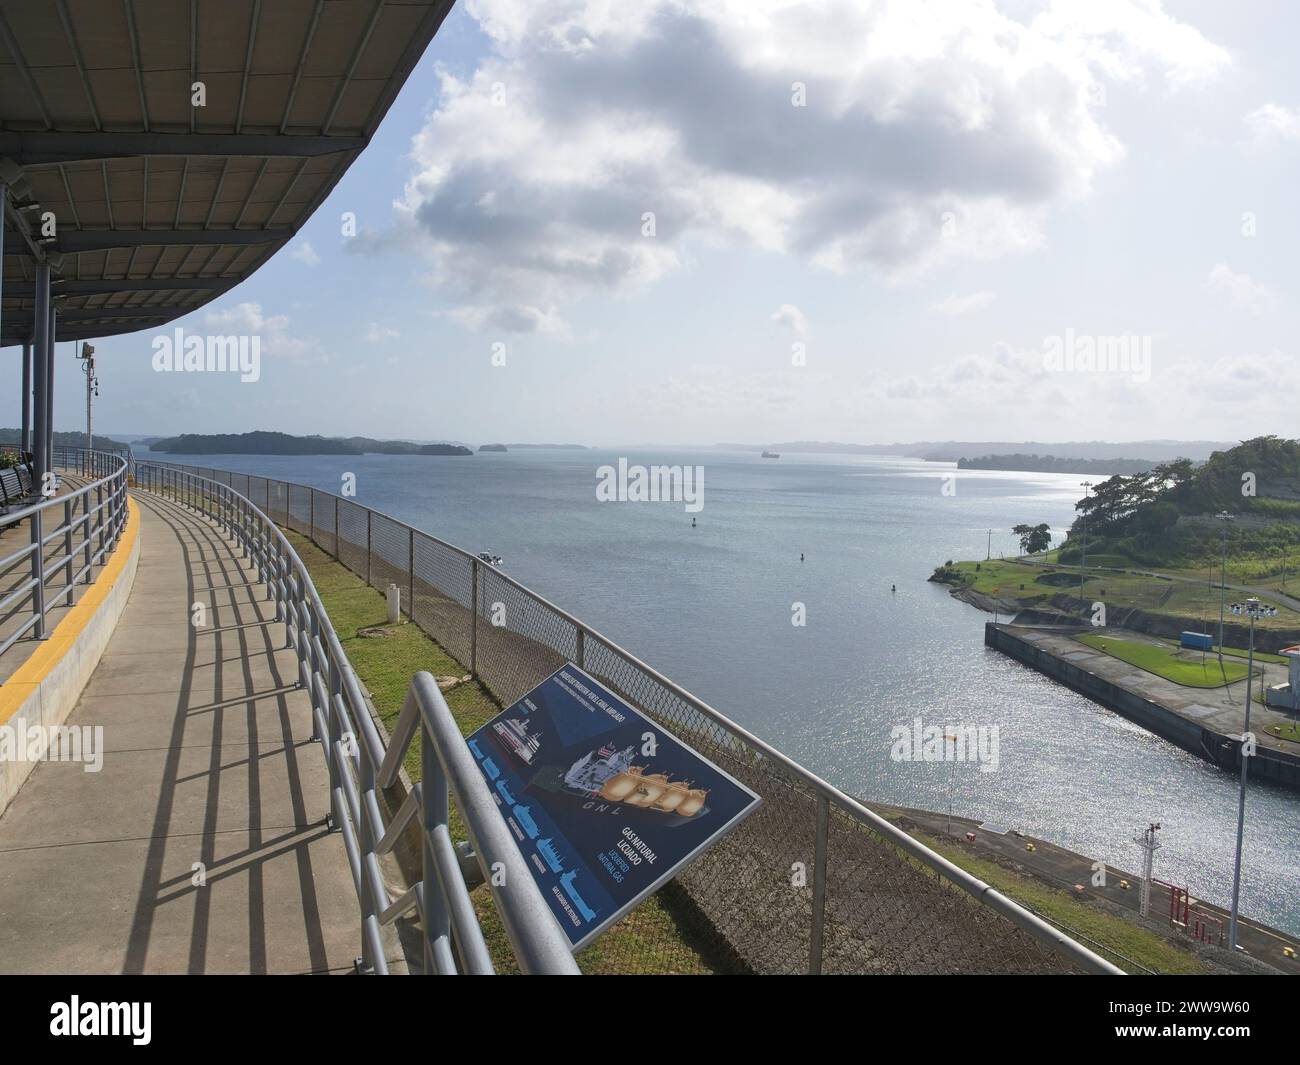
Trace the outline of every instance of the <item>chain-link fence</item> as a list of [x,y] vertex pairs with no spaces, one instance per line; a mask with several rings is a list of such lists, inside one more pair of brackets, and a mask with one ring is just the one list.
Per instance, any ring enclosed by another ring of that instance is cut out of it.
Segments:
[[[480,558],[383,514],[319,489],[227,471],[181,466],[186,471],[231,486],[284,526],[303,534],[380,592],[396,583],[411,619],[481,682],[506,707],[571,660],[762,796],[759,810],[685,869],[671,887],[676,923],[693,914],[706,925],[711,947],[757,973],[1051,973],[1119,971],[1107,962],[758,739],[623,649]],[[640,953],[671,955],[671,934]]]

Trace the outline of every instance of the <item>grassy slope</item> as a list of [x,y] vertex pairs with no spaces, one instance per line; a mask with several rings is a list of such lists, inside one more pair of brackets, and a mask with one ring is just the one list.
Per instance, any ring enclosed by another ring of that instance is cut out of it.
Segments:
[[[1094,571],[1091,558],[1087,580],[1081,596],[1078,567],[1045,566],[1002,560],[956,562],[954,568],[968,579],[967,587],[984,594],[1031,604],[1046,601],[1056,592],[1103,601],[1111,607],[1135,607],[1154,614],[1203,619],[1209,627],[1218,622],[1221,591],[1201,575],[1194,581],[1174,581],[1152,577]],[[1260,627],[1300,631],[1300,613],[1281,606],[1276,617],[1261,619]],[[1228,601],[1241,595],[1228,590]],[[1049,583],[1045,578],[1065,583]]]
[[1109,635],[1085,634],[1074,638],[1078,641],[1135,666],[1184,686],[1203,688],[1219,687],[1243,679],[1247,673],[1247,667],[1237,662],[1219,662],[1217,656],[1205,655],[1203,661],[1177,658],[1178,648],[1171,646],[1156,646],[1148,643],[1126,640]]
[[[1042,916],[1158,973],[1181,974],[1204,974],[1207,970],[1193,954],[1123,917],[1115,916],[1032,877],[1016,873],[994,861],[975,856],[958,844],[920,833],[912,833],[944,857],[967,870],[1013,900],[1030,907]],[[1125,967],[1117,957],[1110,960]]]
[[[467,672],[419,628],[408,623],[387,626],[385,598],[299,533],[285,531],[308,569],[342,645],[385,725],[391,730],[402,707],[412,674],[424,669],[437,676],[462,676]],[[680,889],[670,883],[635,909],[578,956],[584,973],[655,973],[700,974],[734,971],[737,966],[714,944],[710,928],[698,917]],[[444,694],[463,734],[473,732],[499,711],[495,702],[477,682],[462,683]],[[513,957],[486,887],[480,887],[472,894],[499,972],[513,972]],[[417,745],[413,744],[404,761],[413,780],[421,779]],[[357,636],[358,630],[379,626],[391,634],[380,639]],[[453,810],[452,837],[458,840],[467,835]]]
[[[463,675],[465,671],[419,628],[405,623],[394,628],[392,636],[378,639],[357,637],[358,629],[385,625],[386,609],[382,596],[300,534],[286,532],[309,570],[351,663],[386,725],[391,728],[399,712],[412,674],[421,668],[437,675]],[[710,933],[672,883],[619,922],[578,958],[588,974],[732,972],[737,965],[713,944]],[[1062,892],[923,835],[924,842],[1007,895],[1157,971],[1201,972],[1196,959],[1126,921],[1100,912]],[[497,712],[497,705],[477,683],[459,685],[447,693],[448,704],[465,734],[472,732]],[[499,972],[514,971],[507,941],[485,887],[474,891],[475,903]],[[419,760],[409,753],[405,764],[414,779],[419,780]],[[452,836],[463,839],[464,831],[456,822]]]

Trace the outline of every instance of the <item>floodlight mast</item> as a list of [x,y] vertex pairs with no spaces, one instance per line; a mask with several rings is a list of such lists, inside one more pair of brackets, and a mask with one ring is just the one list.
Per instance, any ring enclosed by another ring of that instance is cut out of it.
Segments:
[[1276,616],[1278,612],[1276,607],[1263,603],[1256,597],[1250,597],[1245,602],[1232,604],[1228,609],[1235,615],[1249,617],[1249,635],[1244,726],[1241,738],[1238,815],[1229,929],[1229,947],[1234,953],[1238,946],[1237,938],[1239,911],[1239,899],[1249,758],[1254,754],[1254,738],[1250,731],[1250,724],[1256,619]]
[[1158,823],[1151,822],[1146,829],[1134,836],[1134,840],[1143,851],[1143,871],[1139,897],[1139,912],[1141,917],[1148,917],[1150,908],[1150,891],[1153,878],[1154,854],[1161,846],[1154,835],[1162,826]]

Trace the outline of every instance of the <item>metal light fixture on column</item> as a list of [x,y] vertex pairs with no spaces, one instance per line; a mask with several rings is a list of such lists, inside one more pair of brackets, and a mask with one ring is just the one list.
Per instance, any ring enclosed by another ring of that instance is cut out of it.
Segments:
[[1226,589],[1226,539],[1228,528],[1228,523],[1234,520],[1233,515],[1225,510],[1220,512],[1216,516],[1222,523],[1221,577],[1220,581],[1221,591],[1220,616],[1218,643],[1219,656],[1222,660],[1222,649],[1224,637],[1224,608]]
[[1085,488],[1085,497],[1082,518],[1082,553],[1081,564],[1080,597],[1086,601],[1085,587],[1086,583],[1087,522],[1089,491],[1092,486],[1092,482],[1084,481],[1081,486]]
[[1263,617],[1277,616],[1277,608],[1263,603],[1257,598],[1251,597],[1243,603],[1234,603],[1230,608],[1232,614],[1249,616],[1248,670],[1245,685],[1246,693],[1245,716],[1242,737],[1237,831],[1229,931],[1229,947],[1235,950],[1237,946],[1237,934],[1240,878],[1244,831],[1244,819],[1249,759],[1250,755],[1248,746],[1252,741],[1250,734],[1250,719],[1252,695],[1254,635],[1256,619]]

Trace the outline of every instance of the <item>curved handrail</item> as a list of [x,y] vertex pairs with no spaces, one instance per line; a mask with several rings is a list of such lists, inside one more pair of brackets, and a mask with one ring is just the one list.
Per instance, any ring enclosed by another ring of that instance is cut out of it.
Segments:
[[[91,583],[95,566],[103,562],[116,545],[125,524],[130,455],[61,446],[56,448],[53,464],[95,479],[63,495],[55,496],[53,480],[38,489],[50,497],[3,513],[3,524],[30,523],[29,543],[0,559],[0,577],[25,564],[30,575],[8,591],[0,601],[0,619],[7,622],[30,601],[29,617],[0,642],[0,655],[29,633],[42,640],[48,636],[48,612],[63,600],[71,606],[78,582]],[[51,528],[47,516],[61,512],[61,520]],[[62,587],[54,591],[55,579],[62,573]],[[47,547],[57,544],[52,556],[47,556]]]
[[[137,481],[215,519],[249,553],[276,604],[276,619],[283,622],[299,663],[300,684],[312,701],[314,739],[322,742],[329,771],[333,827],[340,829],[362,912],[363,959],[370,971],[386,975],[389,970],[379,928],[414,907],[421,912],[427,971],[492,973],[492,965],[449,831],[448,790],[453,792],[517,959],[525,972],[561,974],[578,973],[570,948],[500,819],[491,793],[469,754],[451,712],[431,676],[421,671],[412,680],[402,718],[421,724],[424,779],[408,795],[400,810],[385,821],[379,799],[383,767],[400,761],[414,732],[401,726],[387,745],[380,735],[356,675],[303,561],[278,525],[255,503],[228,485],[163,463],[135,462]],[[421,814],[423,879],[399,899],[390,897],[379,863],[416,812]],[[493,872],[502,866],[508,871],[502,885]]]

